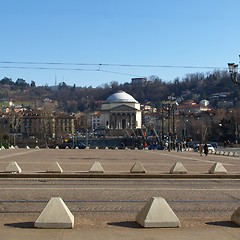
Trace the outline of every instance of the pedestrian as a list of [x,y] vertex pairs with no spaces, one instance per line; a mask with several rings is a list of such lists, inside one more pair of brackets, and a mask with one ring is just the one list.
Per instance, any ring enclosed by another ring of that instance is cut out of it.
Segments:
[[183,149],[183,142],[181,142],[180,145],[180,150],[182,153]]
[[200,156],[202,156],[203,150],[203,146],[201,142],[200,142],[199,146],[199,150]]
[[203,148],[205,156],[209,155],[208,154],[208,147],[207,143],[205,143]]
[[176,143],[177,147],[177,152],[181,151],[180,150],[180,142],[178,142]]

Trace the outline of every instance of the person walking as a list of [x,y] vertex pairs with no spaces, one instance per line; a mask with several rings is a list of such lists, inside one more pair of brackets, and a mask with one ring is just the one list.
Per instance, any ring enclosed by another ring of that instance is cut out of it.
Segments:
[[208,146],[206,142],[203,147],[204,153],[206,157],[208,154]]
[[201,142],[200,142],[199,146],[199,150],[200,156],[202,156],[203,150],[203,146]]

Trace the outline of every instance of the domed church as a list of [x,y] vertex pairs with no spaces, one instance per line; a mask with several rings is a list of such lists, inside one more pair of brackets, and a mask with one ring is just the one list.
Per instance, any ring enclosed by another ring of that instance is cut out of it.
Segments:
[[[101,125],[106,127],[104,128],[106,129],[122,130],[133,129],[137,129],[141,128],[142,120],[140,105],[131,95],[123,91],[119,91],[109,96],[106,101],[102,104],[101,109]],[[119,132],[120,134],[120,131],[116,131],[114,132]]]

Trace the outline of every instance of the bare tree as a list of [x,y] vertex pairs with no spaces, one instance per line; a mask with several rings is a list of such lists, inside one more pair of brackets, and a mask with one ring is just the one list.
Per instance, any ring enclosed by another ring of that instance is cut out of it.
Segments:
[[20,114],[15,112],[13,108],[9,116],[10,122],[10,131],[13,135],[13,144],[15,147],[16,143],[16,133],[20,132],[18,131],[20,127],[21,120],[21,116]]

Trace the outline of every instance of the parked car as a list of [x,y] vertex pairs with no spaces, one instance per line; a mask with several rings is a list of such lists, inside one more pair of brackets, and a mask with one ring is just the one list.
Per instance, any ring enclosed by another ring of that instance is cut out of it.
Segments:
[[77,148],[81,149],[85,149],[86,147],[86,145],[84,143],[80,142],[81,143],[75,142],[77,143],[69,142],[64,142],[66,143],[62,143],[58,145],[59,149],[65,149],[67,148],[71,149],[79,147]]
[[163,146],[156,144],[152,144],[148,146],[148,150],[162,150],[165,148]]
[[218,143],[216,142],[212,142],[210,143],[214,148],[218,148]]
[[208,148],[209,152],[215,152],[215,148],[210,144],[206,144],[208,145]]

